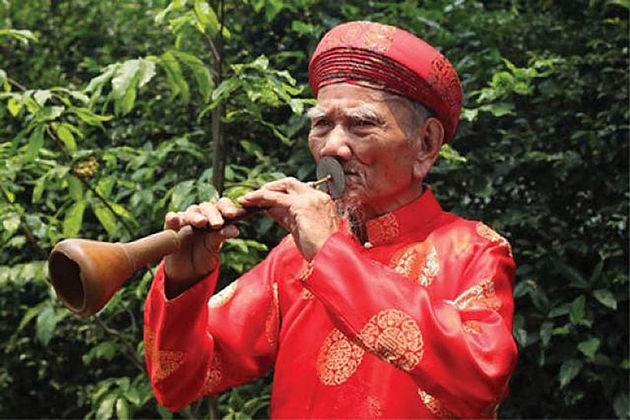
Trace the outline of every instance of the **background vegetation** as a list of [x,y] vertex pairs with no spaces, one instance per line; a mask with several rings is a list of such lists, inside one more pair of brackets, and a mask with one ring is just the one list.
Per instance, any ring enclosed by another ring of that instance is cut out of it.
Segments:
[[[164,212],[224,194],[235,197],[253,185],[289,174],[309,180],[314,170],[305,146],[306,130],[302,109],[313,101],[306,85],[307,60],[321,34],[340,21],[366,19],[402,26],[441,48],[458,69],[466,94],[462,123],[452,148],[445,148],[429,179],[444,207],[469,218],[481,219],[510,239],[518,265],[514,333],[521,351],[510,397],[501,409],[501,417],[629,417],[628,354],[628,0],[397,1],[261,0],[0,0],[0,342],[0,417],[172,417],[154,401],[142,362],[142,308],[152,272],[139,273],[95,319],[79,319],[61,307],[47,283],[45,259],[52,246],[62,238],[75,236],[110,241],[127,241],[161,229]],[[258,417],[268,414],[269,377],[192,405],[174,417]],[[226,246],[224,285],[257,262],[284,233],[268,220],[259,217],[245,225],[243,235]]]

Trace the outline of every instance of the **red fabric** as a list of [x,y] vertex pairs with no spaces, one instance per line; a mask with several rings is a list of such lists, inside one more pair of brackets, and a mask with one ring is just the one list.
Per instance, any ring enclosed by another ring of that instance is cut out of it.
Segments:
[[217,280],[216,272],[173,300],[165,299],[163,266],[157,272],[145,307],[145,345],[147,366],[157,400],[174,411],[196,399],[248,381],[275,369],[271,409],[272,417],[418,418],[445,417],[492,417],[507,392],[508,381],[515,364],[517,352],[512,333],[514,264],[508,242],[482,223],[468,221],[442,211],[430,189],[415,202],[371,222],[367,229],[369,243],[362,245],[347,234],[339,232],[330,237],[309,265],[303,260],[290,237],[285,238],[262,263],[210,299]]
[[450,141],[455,134],[461,110],[463,93],[456,71],[447,59],[432,46],[408,32],[396,27],[370,22],[350,22],[334,27],[323,37],[312,56],[309,66],[309,82],[312,90],[316,96],[320,88],[335,83],[351,83],[383,90],[407,97],[422,104],[432,110],[444,125],[445,131],[445,142]]

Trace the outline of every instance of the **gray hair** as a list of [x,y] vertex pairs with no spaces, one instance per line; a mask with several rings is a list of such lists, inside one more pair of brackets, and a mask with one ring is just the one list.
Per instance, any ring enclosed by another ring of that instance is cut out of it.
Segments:
[[407,128],[407,135],[412,142],[415,138],[417,128],[421,125],[429,118],[433,117],[433,113],[427,108],[423,105],[418,102],[403,97],[402,99],[408,104],[410,108],[412,113],[412,117],[410,122]]

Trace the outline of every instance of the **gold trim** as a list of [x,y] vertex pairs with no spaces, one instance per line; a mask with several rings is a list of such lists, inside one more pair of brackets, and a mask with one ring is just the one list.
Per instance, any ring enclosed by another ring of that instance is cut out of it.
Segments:
[[182,351],[175,351],[159,350],[157,346],[156,333],[149,329],[146,329],[144,339],[145,351],[152,367],[152,378],[155,383],[162,381],[174,373],[182,364],[186,353]]
[[471,309],[488,309],[496,311],[499,310],[502,305],[500,300],[496,295],[494,281],[490,279],[482,282],[466,290],[457,297],[454,302],[458,309],[462,310]]
[[477,234],[492,243],[495,243],[502,247],[506,248],[510,257],[513,257],[511,246],[509,242],[495,231],[483,223],[479,221],[476,225],[476,230]]
[[211,310],[222,306],[226,304],[233,297],[236,292],[238,285],[238,280],[235,280],[216,294],[212,296],[208,302],[208,306]]

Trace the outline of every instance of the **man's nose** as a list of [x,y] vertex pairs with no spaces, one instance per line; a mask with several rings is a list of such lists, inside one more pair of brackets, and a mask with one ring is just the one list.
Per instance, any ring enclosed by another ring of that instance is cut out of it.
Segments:
[[324,146],[320,150],[320,156],[329,156],[339,158],[342,160],[350,160],[352,153],[349,143],[348,133],[346,133],[343,127],[338,125],[330,131],[326,137]]

